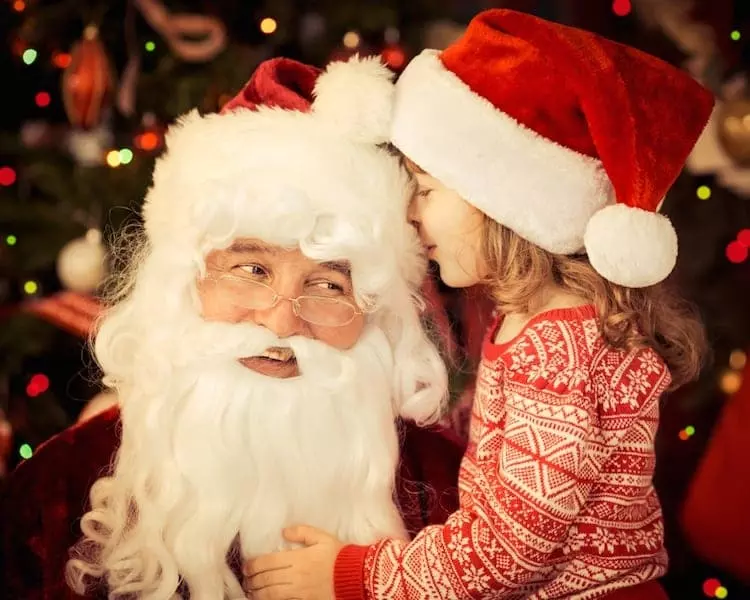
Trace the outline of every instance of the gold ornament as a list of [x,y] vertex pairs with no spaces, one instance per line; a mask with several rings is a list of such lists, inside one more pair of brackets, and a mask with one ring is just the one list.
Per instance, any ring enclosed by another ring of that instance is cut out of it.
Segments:
[[738,165],[750,165],[750,98],[738,98],[724,103],[719,118],[719,139],[725,151]]

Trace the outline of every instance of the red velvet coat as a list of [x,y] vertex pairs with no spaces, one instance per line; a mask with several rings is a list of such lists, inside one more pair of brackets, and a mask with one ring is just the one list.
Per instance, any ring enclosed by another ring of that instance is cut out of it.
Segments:
[[[0,529],[2,540],[0,555],[0,590],[8,600],[64,600],[78,597],[69,590],[64,579],[64,567],[68,557],[68,550],[80,536],[79,520],[88,508],[88,489],[97,478],[107,473],[119,443],[119,411],[112,409],[82,424],[70,428],[38,448],[33,458],[19,465],[10,478],[2,502]],[[402,447],[402,458],[397,481],[398,495],[407,526],[412,534],[427,524],[442,523],[457,507],[457,475],[463,449],[447,432],[420,429],[405,423]],[[102,590],[100,597],[106,598],[106,593]]]

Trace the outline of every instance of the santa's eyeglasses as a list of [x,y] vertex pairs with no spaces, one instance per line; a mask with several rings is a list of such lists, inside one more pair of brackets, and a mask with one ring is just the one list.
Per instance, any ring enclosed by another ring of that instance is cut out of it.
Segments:
[[291,302],[294,314],[310,324],[329,327],[339,327],[349,325],[357,316],[367,313],[349,299],[310,295],[302,295],[295,297],[286,297],[279,294],[269,285],[256,280],[225,274],[211,280],[220,287],[219,291],[230,304],[251,310],[268,310],[275,307],[280,301],[285,300]]

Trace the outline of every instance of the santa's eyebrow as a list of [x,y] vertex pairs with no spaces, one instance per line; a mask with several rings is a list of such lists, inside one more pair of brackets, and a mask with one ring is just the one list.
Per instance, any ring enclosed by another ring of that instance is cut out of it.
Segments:
[[328,261],[320,263],[320,266],[326,269],[338,272],[347,277],[351,277],[351,266],[349,262],[341,260],[343,261]]
[[277,254],[282,250],[279,247],[267,245],[259,241],[241,240],[237,240],[231,244],[227,250],[233,253],[256,253]]

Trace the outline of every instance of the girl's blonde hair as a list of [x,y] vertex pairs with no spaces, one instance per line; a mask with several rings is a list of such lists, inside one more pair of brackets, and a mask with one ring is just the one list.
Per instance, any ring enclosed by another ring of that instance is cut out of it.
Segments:
[[590,301],[596,308],[601,332],[608,344],[617,349],[652,347],[665,361],[672,374],[672,390],[698,377],[708,348],[704,328],[692,304],[681,298],[665,283],[645,288],[632,289],[611,283],[598,274],[593,268],[585,255],[564,256],[550,253],[527,241],[511,230],[484,215],[482,234],[482,251],[489,275],[485,282],[499,310],[503,312],[533,313],[541,292],[551,284],[555,284],[566,291]]

